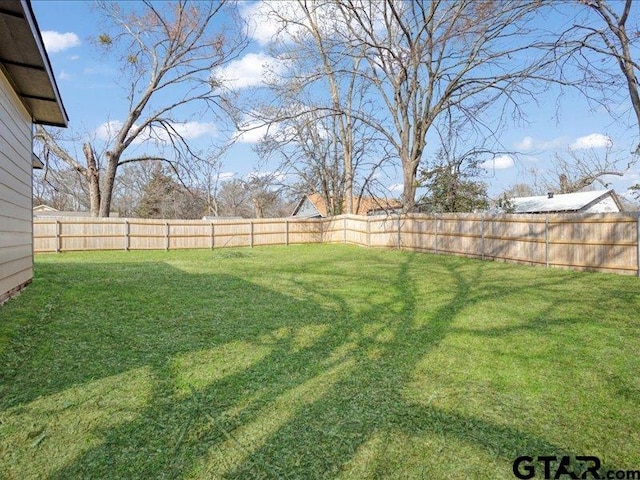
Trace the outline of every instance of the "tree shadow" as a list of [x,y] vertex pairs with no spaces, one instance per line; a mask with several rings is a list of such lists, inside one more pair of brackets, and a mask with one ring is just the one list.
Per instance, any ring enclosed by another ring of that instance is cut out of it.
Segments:
[[[448,285],[432,287],[449,291],[444,301],[427,311],[416,282],[423,272],[411,269],[417,254],[404,254],[391,283],[366,288],[357,309],[344,291],[301,278],[291,278],[291,283],[326,300],[321,302],[291,297],[232,276],[189,274],[165,265],[150,271],[144,264],[132,266],[126,281],[150,303],[159,302],[167,307],[162,318],[147,318],[136,308],[126,309],[133,299],[104,299],[106,312],[136,316],[138,340],[126,339],[120,330],[104,332],[90,345],[61,356],[66,359],[76,355],[82,356],[82,369],[61,362],[59,370],[71,369],[56,383],[20,394],[23,377],[15,376],[3,389],[2,409],[105,377],[148,367],[152,381],[146,400],[133,414],[117,424],[90,426],[92,436],[101,439],[58,468],[49,478],[332,478],[349,475],[352,461],[367,450],[366,472],[352,473],[356,478],[397,478],[384,447],[385,435],[394,431],[407,438],[428,437],[472,445],[497,462],[488,467],[487,478],[511,475],[510,463],[521,454],[586,455],[532,433],[413,399],[405,394],[417,366],[452,333],[461,329],[455,324],[461,313],[486,300],[530,289],[552,288],[568,280],[562,276],[533,285],[503,282],[492,285],[485,277],[486,264],[439,260],[433,267],[447,272]],[[516,327],[499,327],[471,333],[482,336],[510,335],[520,329],[544,329],[553,323],[533,320]],[[442,472],[442,458],[418,458],[412,474]],[[214,363],[217,369],[206,378],[187,377],[197,361]],[[108,278],[122,270],[122,264],[81,265],[101,272],[98,278]],[[196,292],[188,305],[178,291],[184,288]],[[451,476],[465,477],[464,466],[454,465]],[[539,318],[552,318],[553,306],[539,314]],[[246,298],[249,293],[251,304],[238,304],[237,298]],[[487,280],[490,286],[479,291],[474,287]],[[207,352],[219,347],[221,357]],[[210,292],[211,297],[203,301],[203,292]],[[143,277],[149,286],[139,286]]]

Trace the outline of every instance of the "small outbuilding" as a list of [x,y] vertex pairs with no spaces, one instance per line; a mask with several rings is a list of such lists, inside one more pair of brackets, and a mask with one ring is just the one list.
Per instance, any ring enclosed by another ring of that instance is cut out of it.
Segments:
[[33,168],[42,165],[33,154],[33,123],[67,127],[68,120],[36,20],[29,0],[3,0],[0,4],[0,304],[30,282],[33,276],[33,220],[32,213],[33,201],[32,180]]
[[549,193],[543,196],[535,196],[514,198],[510,200],[514,208],[514,213],[532,214],[543,213],[605,213],[618,212],[622,211],[622,206],[616,194],[613,190],[599,190],[594,191],[559,194]]

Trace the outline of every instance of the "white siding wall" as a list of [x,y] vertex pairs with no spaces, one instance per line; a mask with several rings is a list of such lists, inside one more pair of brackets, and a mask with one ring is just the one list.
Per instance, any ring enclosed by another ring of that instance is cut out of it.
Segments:
[[6,298],[8,293],[13,291],[28,282],[33,276],[32,235],[32,126],[30,116],[19,100],[4,74],[0,70],[0,303]]

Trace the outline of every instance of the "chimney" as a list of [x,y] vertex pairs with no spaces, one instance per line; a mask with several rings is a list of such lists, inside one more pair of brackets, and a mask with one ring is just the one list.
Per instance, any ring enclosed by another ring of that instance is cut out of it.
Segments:
[[554,197],[554,193],[552,192],[548,192],[548,194],[547,194],[549,199],[553,198]]

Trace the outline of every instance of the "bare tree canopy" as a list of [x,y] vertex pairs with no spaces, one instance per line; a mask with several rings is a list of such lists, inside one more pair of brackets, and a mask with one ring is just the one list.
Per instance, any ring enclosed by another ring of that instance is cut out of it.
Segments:
[[[127,108],[125,120],[107,122],[104,146],[94,138],[83,142],[83,158],[77,158],[55,135],[41,127],[37,128],[36,139],[43,144],[47,152],[54,155],[83,176],[88,186],[92,214],[96,216],[109,216],[117,172],[121,166],[138,161],[163,161],[175,171],[185,171],[191,160],[200,158],[201,153],[193,150],[189,142],[189,121],[194,117],[216,119],[222,115],[226,108],[211,75],[212,70],[235,58],[246,44],[243,29],[238,23],[231,28],[222,27],[237,21],[232,7],[224,1],[198,2],[180,0],[172,3],[155,3],[148,1],[133,3],[98,2],[98,7],[105,21],[106,30],[97,36],[96,43],[105,53],[117,59],[121,68],[118,80],[122,87]],[[142,154],[131,146],[144,145]],[[132,156],[126,154],[135,150]]]
[[[498,129],[508,105],[516,115],[521,114],[517,97],[533,95],[533,82],[529,82],[548,64],[546,59],[533,57],[527,50],[531,43],[529,24],[537,7],[535,3],[519,2],[479,2],[475,1],[437,2],[424,1],[396,2],[389,0],[374,3],[349,0],[338,4],[349,30],[345,40],[351,48],[366,47],[365,58],[360,73],[377,93],[384,107],[384,115],[363,116],[363,120],[376,128],[392,147],[402,169],[404,210],[410,211],[415,207],[416,175],[427,144],[428,135],[441,115],[446,114],[466,119],[479,129],[487,129],[490,136]],[[482,114],[491,109],[494,116],[491,127],[482,121]]]
[[[558,78],[562,84],[577,86],[586,97],[597,102],[616,118],[621,118],[617,110],[620,102],[627,105],[630,103],[637,132],[636,144],[633,154],[640,155],[640,85],[638,81],[640,66],[637,55],[640,45],[638,5],[631,0],[610,1],[604,0],[573,0],[568,4],[573,7],[573,14],[571,25],[563,31],[557,33],[557,40],[550,45],[556,59],[560,74]],[[566,3],[556,5],[551,2],[551,7],[566,8]]]
[[594,150],[580,151],[570,150],[564,155],[556,154],[552,168],[548,174],[541,177],[540,181],[544,190],[563,194],[582,191],[597,185],[603,188],[610,188],[610,178],[613,176],[622,177],[629,169],[635,160],[622,161],[613,151],[612,144],[602,152]]

